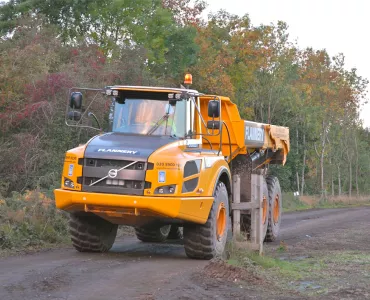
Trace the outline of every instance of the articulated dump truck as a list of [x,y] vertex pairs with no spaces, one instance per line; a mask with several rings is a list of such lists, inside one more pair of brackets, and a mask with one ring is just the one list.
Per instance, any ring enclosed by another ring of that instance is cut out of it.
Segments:
[[[209,259],[223,254],[227,240],[232,236],[232,193],[233,177],[239,175],[241,183],[240,202],[251,202],[251,174],[263,175],[261,198],[263,238],[266,242],[275,240],[278,236],[281,221],[282,197],[278,178],[267,174],[269,164],[285,164],[289,148],[289,128],[242,120],[237,107],[228,97],[204,94],[189,88],[172,88],[116,85],[98,89],[70,89],[65,121],[69,126],[92,127],[81,122],[87,115],[99,123],[98,117],[90,110],[94,105],[84,105],[85,93],[93,91],[100,95],[109,105],[106,113],[109,117],[108,128],[104,133],[100,128],[100,132],[86,143],[68,151],[65,156],[60,189],[55,190],[56,207],[69,213],[71,239],[76,250],[83,252],[104,252],[109,250],[115,241],[118,225],[126,225],[134,227],[138,239],[143,242],[163,242],[169,239],[182,239],[188,258]],[[248,232],[251,227],[251,215],[249,211],[241,211],[241,230]],[[191,83],[191,75],[187,73],[185,84]]]

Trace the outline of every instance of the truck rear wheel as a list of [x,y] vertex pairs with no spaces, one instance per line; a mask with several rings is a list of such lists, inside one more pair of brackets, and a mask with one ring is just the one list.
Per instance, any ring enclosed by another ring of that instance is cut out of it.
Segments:
[[263,239],[265,239],[267,235],[268,226],[269,220],[269,210],[270,206],[269,195],[268,186],[266,180],[263,179],[263,188],[262,201],[262,205],[261,210],[262,208],[262,220],[261,220],[263,225],[262,229],[262,233]]
[[267,231],[265,239],[266,242],[272,242],[276,240],[279,234],[281,222],[282,202],[281,190],[278,178],[274,176],[268,176],[266,179],[268,188],[269,200],[269,211]]
[[105,252],[111,249],[115,240],[117,232],[118,226],[107,221],[95,215],[81,216],[71,214],[70,216],[69,229],[71,236],[72,243],[75,249],[80,252]]
[[143,242],[164,242],[168,237],[171,229],[171,225],[164,225],[166,226],[156,227],[137,227],[136,226],[135,231],[137,238]]
[[[261,221],[263,225],[262,232],[263,239],[266,239],[265,238],[267,234],[269,218],[269,207],[270,209],[269,195],[268,186],[266,180],[263,180],[263,190],[261,202],[262,204],[261,208],[262,210],[262,219]],[[241,229],[242,231],[247,233],[250,238],[251,230],[251,215],[250,211],[246,214],[241,215]]]
[[230,218],[229,215],[229,202],[227,189],[223,183],[219,181],[214,195],[214,199],[207,222],[204,225],[196,224],[189,225],[184,227],[184,245],[186,254],[189,258],[202,259],[211,259],[217,256],[221,256],[223,254],[228,236]]

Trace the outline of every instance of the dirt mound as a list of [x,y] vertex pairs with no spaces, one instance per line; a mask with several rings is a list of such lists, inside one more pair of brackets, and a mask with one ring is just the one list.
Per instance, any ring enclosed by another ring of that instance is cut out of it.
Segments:
[[201,274],[210,278],[227,280],[228,281],[247,281],[254,284],[262,284],[263,282],[262,278],[259,277],[254,274],[249,273],[246,269],[239,267],[230,265],[224,261],[217,259],[211,260],[209,264],[204,268]]
[[346,288],[338,290],[338,291],[327,294],[327,298],[330,299],[354,299],[358,300],[365,299],[369,299],[370,297],[370,295],[367,290],[366,290],[362,288],[357,288],[353,287],[355,288]]

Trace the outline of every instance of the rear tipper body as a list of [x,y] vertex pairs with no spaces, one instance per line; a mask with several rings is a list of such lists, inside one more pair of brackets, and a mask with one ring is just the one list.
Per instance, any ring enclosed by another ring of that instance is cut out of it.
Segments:
[[[270,197],[267,174],[269,164],[285,164],[289,148],[289,128],[241,120],[236,104],[227,97],[200,94],[195,90],[148,87],[113,86],[103,91],[109,96],[114,95],[114,116],[110,130],[95,136],[85,144],[67,151],[64,163],[61,188],[54,191],[57,208],[70,212],[70,225],[73,244],[78,251],[107,251],[112,246],[118,224],[134,226],[138,238],[144,242],[157,242],[172,238],[183,238],[188,257],[209,259],[223,253],[226,239],[230,235],[233,176],[238,175],[242,179],[241,202],[250,202],[250,179],[252,173],[261,174],[266,178],[264,217],[267,238],[269,221],[271,229],[274,224],[272,206]],[[167,111],[162,118],[152,116],[162,103]],[[159,122],[165,125],[164,134],[158,132]],[[242,223],[249,223],[247,211],[242,219]],[[281,205],[281,192],[277,204]],[[248,224],[242,227],[248,230]],[[69,103],[70,108],[77,108]]]

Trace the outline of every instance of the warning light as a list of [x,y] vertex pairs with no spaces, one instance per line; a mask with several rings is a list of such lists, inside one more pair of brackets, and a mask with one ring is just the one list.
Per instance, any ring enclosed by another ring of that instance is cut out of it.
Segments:
[[189,73],[188,72],[185,76],[184,84],[190,85],[191,83],[192,85],[192,75]]

